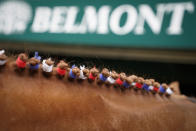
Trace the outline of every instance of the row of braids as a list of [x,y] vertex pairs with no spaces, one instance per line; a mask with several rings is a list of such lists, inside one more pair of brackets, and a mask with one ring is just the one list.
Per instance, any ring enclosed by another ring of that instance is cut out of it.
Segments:
[[[99,85],[105,84],[107,86],[112,86],[115,88],[119,88],[123,90],[132,88],[137,91],[138,90],[142,90],[146,92],[150,92],[154,94],[159,93],[160,95],[164,95],[169,96],[173,94],[173,89],[170,87],[165,83],[159,84],[161,83],[157,82],[153,79],[144,79],[143,77],[139,77],[135,75],[132,75],[128,76],[124,73],[118,73],[115,71],[110,71],[106,68],[103,68],[100,73],[99,70],[95,67],[94,67],[90,69],[84,67],[86,66],[83,65],[78,67],[75,65],[71,65],[73,66],[69,67],[69,64],[62,60],[61,59],[54,70],[53,66],[54,68],[54,62],[51,58],[45,59],[43,60],[41,65],[41,58],[38,54],[36,51],[34,57],[28,59],[28,56],[24,53],[19,54],[14,65],[15,65],[16,69],[22,71],[26,68],[28,67],[31,72],[35,73],[40,69],[41,69],[44,75],[44,76],[49,77],[55,72],[55,73],[58,77],[59,78],[63,78],[66,74],[69,80],[71,80],[77,79],[78,80],[86,80],[86,79],[91,83],[96,81]],[[6,64],[7,58],[7,57],[4,50],[0,50],[0,66],[4,66]]]

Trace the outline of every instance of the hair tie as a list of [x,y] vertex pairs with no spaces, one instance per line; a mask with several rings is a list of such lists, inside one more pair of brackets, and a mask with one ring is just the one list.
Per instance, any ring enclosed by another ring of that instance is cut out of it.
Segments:
[[94,77],[92,73],[89,74],[89,79],[94,80],[96,79],[95,75]]
[[139,89],[141,89],[142,88],[142,84],[137,82],[135,86]]
[[46,60],[43,60],[42,65],[42,67],[43,71],[48,72],[52,72],[53,66],[54,65],[50,65],[50,67],[47,63],[46,65]]
[[72,65],[71,69],[72,67],[72,69],[76,67],[75,63],[74,65]]
[[[0,60],[0,66],[6,65],[4,64],[8,61],[6,60]],[[0,55],[3,55],[5,52],[5,50],[0,50]]]
[[149,87],[149,90],[153,91],[154,89],[154,88],[151,84]]
[[83,80],[87,78],[87,77],[84,76],[83,70],[85,69],[85,65],[81,66],[80,67],[80,74],[79,79],[83,79]]
[[136,82],[133,82],[132,81],[131,86],[135,86],[136,84]]
[[[35,70],[39,69],[39,63],[35,64],[37,65],[31,65],[30,63],[30,69]],[[34,58],[40,60],[41,60],[41,58],[38,54],[38,52],[35,52]]]
[[161,84],[159,90],[161,93],[165,93],[165,90]]
[[39,64],[33,65],[30,64],[30,69],[35,70],[39,69]]
[[144,83],[142,87],[142,89],[147,90],[145,91],[149,91],[149,86],[148,85]]
[[154,86],[153,90],[156,92],[158,92],[159,88]]
[[120,78],[120,76],[116,81],[116,82],[118,85],[122,85],[123,83],[123,82]]
[[20,68],[25,68],[26,64],[26,62],[21,60],[19,56],[18,57],[16,61],[17,67]]
[[106,81],[107,77],[106,77],[101,73],[99,76],[100,80],[104,82]]
[[0,64],[1,66],[6,65],[4,64],[8,61],[4,60],[0,60]]
[[[76,78],[76,75],[73,74],[72,69],[70,69],[69,76],[74,79]],[[73,69],[75,66],[73,67],[72,65]]]
[[115,83],[115,79],[114,79],[110,76],[109,76],[106,81],[107,81],[111,84],[114,84]]
[[5,52],[5,50],[0,50],[0,55],[3,55]]
[[35,52],[34,58],[35,58],[39,60],[41,60],[41,56],[38,55],[38,52]]
[[125,81],[124,80],[123,85],[125,88],[129,88],[130,86],[130,84]]
[[169,86],[166,91],[167,94],[172,95],[173,93],[173,92]]
[[57,71],[57,73],[62,76],[64,76],[66,72],[66,70],[64,69],[60,69],[58,66]]

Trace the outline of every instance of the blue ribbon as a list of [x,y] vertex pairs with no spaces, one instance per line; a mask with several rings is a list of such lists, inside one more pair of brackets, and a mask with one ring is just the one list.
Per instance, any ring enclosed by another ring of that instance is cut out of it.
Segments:
[[37,60],[41,60],[41,58],[38,54],[38,52],[35,52],[35,54],[34,58],[39,59]]
[[73,64],[71,68],[73,69],[75,66],[76,68],[75,63],[74,66]]
[[130,87],[130,83],[129,85],[125,80],[123,83],[123,85],[125,88],[129,88]]
[[162,86],[162,84],[159,89],[159,90],[161,93],[165,93],[165,90]]
[[107,78],[102,74],[100,74],[100,81],[101,79],[104,83],[105,82]]
[[147,91],[149,91],[149,86],[147,84],[143,84],[142,88]]
[[72,69],[71,69],[69,73],[69,76],[74,79],[77,77],[73,74]]
[[[39,63],[35,65],[34,66],[30,64],[30,69],[35,70],[37,70],[39,67]],[[34,58],[40,60],[41,60],[41,58],[38,54],[38,52],[35,52]]]
[[34,66],[30,64],[30,69],[37,70],[39,68],[39,64],[34,65]]

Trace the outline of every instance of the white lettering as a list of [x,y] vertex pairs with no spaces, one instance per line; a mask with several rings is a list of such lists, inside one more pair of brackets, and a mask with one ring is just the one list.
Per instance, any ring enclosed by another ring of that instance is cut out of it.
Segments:
[[65,18],[67,9],[65,6],[61,6],[59,7],[55,7],[53,11],[52,19],[51,21],[50,32],[55,33],[62,33],[64,32],[63,27],[65,22]]
[[87,31],[87,29],[90,33],[94,33],[96,31],[97,25],[97,19],[98,19],[97,17],[96,8],[92,6],[87,6],[85,9],[84,15],[82,21],[81,25],[83,30],[83,33],[86,33]]
[[107,34],[108,32],[108,25],[109,15],[111,8],[110,6],[103,6],[99,9],[98,16],[98,20],[97,33],[100,34]]
[[[126,35],[133,31],[137,35],[141,35],[145,33],[145,24],[147,24],[154,34],[160,34],[162,27],[164,16],[167,13],[171,13],[171,20],[167,29],[167,33],[171,35],[177,35],[181,34],[183,30],[182,25],[185,12],[192,13],[194,10],[194,2],[186,2],[182,3],[176,3],[162,4],[158,4],[156,8],[156,12],[154,12],[152,8],[148,4],[143,4],[139,6],[139,14],[133,5],[121,5],[116,8],[111,12],[111,7],[107,5],[102,6],[98,9],[93,6],[86,6],[84,9],[84,14],[81,19],[79,15],[79,7],[75,6],[65,7],[67,6],[57,6],[52,9],[48,7],[40,7],[36,8],[33,23],[31,28],[33,32],[44,33],[44,32],[57,33],[83,34],[87,33],[108,34],[110,30],[113,33],[117,35]],[[17,23],[17,29],[9,22],[10,16],[9,20],[7,17],[6,21],[0,19],[0,32],[4,32],[6,34],[12,33],[11,29],[20,32],[25,29],[25,26]],[[0,18],[6,16],[0,14]],[[8,24],[10,26],[4,26]],[[79,18],[81,20],[79,23]]]
[[[137,17],[137,12],[135,8],[133,6],[129,5],[122,5],[118,7],[113,11],[112,15],[111,13],[110,22],[110,27],[113,33],[120,35],[125,35],[131,32],[134,27],[136,23]],[[127,13],[127,18],[125,23],[121,28],[120,24],[120,20],[122,16],[125,13]]]
[[37,8],[36,9],[35,16],[32,26],[32,31],[35,32],[43,33],[47,31],[48,31],[50,25],[50,21],[51,13],[52,12],[50,8],[48,7],[39,7]]
[[72,7],[69,7],[67,11],[67,15],[65,24],[64,29],[66,33],[79,33],[80,31],[79,25],[75,23],[76,21],[77,15],[79,10],[78,7],[74,6],[70,6]]
[[145,21],[147,22],[149,26],[152,30],[153,33],[158,34],[159,34],[162,26],[162,24],[164,13],[165,11],[164,6],[163,4],[159,4],[157,7],[157,14],[155,15],[149,5],[144,4],[139,6],[139,16],[136,28],[135,29],[135,34],[144,34],[144,25]]
[[108,23],[110,8],[109,6],[103,6],[97,11],[99,12],[96,12],[96,8],[92,6],[87,6],[85,9],[85,11],[80,27],[83,31],[83,33],[86,33],[87,31],[91,33],[95,33],[97,29],[97,33],[100,34],[104,34],[108,33]]
[[183,32],[182,25],[184,14],[185,11],[189,11],[187,12],[192,13],[194,10],[194,4],[191,2],[185,2],[187,3],[182,3],[168,4],[168,9],[167,9],[169,13],[169,11],[173,11],[173,12],[170,25],[168,29],[167,30],[168,34],[177,35],[177,34],[181,34]]
[[0,3],[0,33],[7,35],[14,34],[20,34],[24,33],[32,17],[32,8],[24,1],[5,1]]

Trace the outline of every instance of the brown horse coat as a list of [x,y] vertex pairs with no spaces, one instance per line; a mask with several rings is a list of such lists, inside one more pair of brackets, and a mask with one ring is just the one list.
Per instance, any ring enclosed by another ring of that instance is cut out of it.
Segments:
[[116,131],[132,130],[139,131],[158,131],[156,130],[165,131],[172,131],[176,130],[183,131],[196,131],[196,104],[188,101],[186,97],[173,95],[171,98],[162,97],[157,94],[154,96],[150,94],[143,94],[140,92],[134,92],[134,90],[130,90],[126,92],[121,92],[112,88],[106,88],[103,84],[101,89],[95,82],[91,83],[84,81],[81,84],[76,81],[71,82],[66,79],[68,78],[59,79],[54,75],[48,78],[44,77],[40,71],[32,77],[27,70],[19,74],[13,70],[11,64],[7,64],[4,68],[0,70],[0,131],[18,131],[66,131],[64,130],[73,131],[87,130],[91,131],[95,130]]

